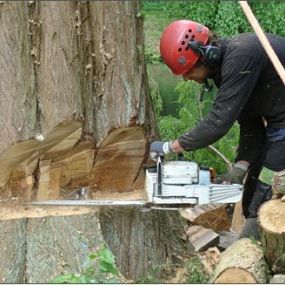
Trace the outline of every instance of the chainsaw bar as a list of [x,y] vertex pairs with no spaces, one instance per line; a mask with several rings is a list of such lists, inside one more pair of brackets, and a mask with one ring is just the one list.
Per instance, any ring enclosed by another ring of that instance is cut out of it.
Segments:
[[113,200],[45,200],[41,201],[34,201],[26,204],[26,205],[33,206],[88,206],[92,207],[101,206],[145,206],[148,204],[143,200],[117,200],[119,201]]
[[40,207],[45,206],[71,206],[98,207],[118,207],[122,206],[131,207],[141,207],[141,211],[160,210],[178,210],[182,208],[189,207],[193,207],[193,204],[176,204],[172,205],[166,204],[160,204],[156,205],[156,204],[149,203],[143,200],[127,200],[123,201],[107,200],[45,200],[41,201],[34,201],[25,204],[28,206]]

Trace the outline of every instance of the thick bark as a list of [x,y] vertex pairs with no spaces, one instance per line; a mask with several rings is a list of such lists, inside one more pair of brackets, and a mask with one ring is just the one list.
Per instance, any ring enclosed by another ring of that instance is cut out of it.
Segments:
[[263,252],[259,245],[258,245],[249,239],[244,238],[237,241],[224,251],[220,257],[220,261],[215,270],[211,279],[211,282],[216,283],[266,283],[268,276],[267,276],[269,271],[263,255]]
[[0,283],[21,283],[25,281],[26,263],[26,252],[27,248],[26,241],[26,225],[27,219],[18,217],[17,219],[3,220],[0,221],[0,227],[1,235],[0,244],[1,248],[0,261]]
[[262,205],[259,211],[259,215],[258,217],[260,226],[261,234],[261,239],[267,261],[270,267],[274,273],[285,273],[285,226],[284,222],[285,218],[285,204],[279,199],[275,199],[267,202]]
[[27,3],[12,1],[0,4],[0,51],[0,62],[2,67],[0,71],[1,78],[0,85],[0,123],[1,127],[0,144],[0,154],[9,145],[21,139],[26,139],[35,134],[36,120],[36,109],[35,78],[33,70],[33,60],[31,56],[31,43],[29,39],[29,26],[27,14]]
[[164,266],[168,265],[174,271],[172,264],[176,262],[178,257],[182,257],[186,252],[191,253],[193,249],[192,245],[184,238],[185,234],[184,230],[185,224],[183,220],[176,211],[153,210],[152,211],[133,208],[122,208],[115,210],[103,210],[100,215],[101,224],[103,236],[116,256],[118,265],[122,273],[128,278],[134,278],[146,276],[150,270],[155,268],[161,270],[157,273],[164,274]]
[[9,145],[19,140],[24,140],[41,132],[45,137],[57,124],[72,118],[83,118],[85,132],[93,135],[99,145],[111,129],[132,125],[154,123],[154,118],[149,98],[143,51],[143,31],[142,20],[138,1],[125,2],[121,1],[32,1],[27,2],[15,1],[1,3],[0,10],[1,15],[0,24],[1,53],[0,58],[1,65],[6,67],[2,70],[0,88],[1,94],[0,105],[1,113],[0,118],[2,123],[0,153]]
[[70,209],[58,208],[40,209],[38,208],[26,209],[18,205],[14,208],[2,206],[0,213],[1,250],[0,261],[0,281],[4,283],[48,283],[52,278],[64,273],[79,273],[84,269],[87,264],[89,254],[96,251],[99,247],[103,246],[103,238],[100,229],[97,212],[89,209],[69,208]]
[[[69,186],[72,188],[86,186],[86,181],[83,177],[89,177],[94,163],[95,151],[113,129],[138,126],[142,128],[145,142],[153,135],[157,135],[153,111],[150,103],[143,51],[143,29],[139,1],[1,1],[0,6],[0,62],[2,67],[0,89],[0,114],[1,130],[0,139],[1,169],[6,169],[0,175],[1,197],[10,208],[0,223],[1,252],[0,257],[0,276],[3,282],[48,282],[50,278],[60,273],[77,272],[81,270],[88,253],[101,244],[103,239],[107,241],[117,256],[119,269],[129,277],[136,277],[148,271],[151,267],[149,262],[162,264],[175,256],[177,244],[183,253],[185,244],[172,229],[179,218],[178,214],[157,213],[142,213],[137,210],[131,210],[132,217],[118,211],[111,211],[112,220],[100,215],[100,223],[96,214],[89,210],[74,213],[69,210],[56,210],[59,214],[55,215],[48,211],[37,209],[31,218],[17,203],[15,214],[8,212],[14,210],[11,199],[23,194],[25,200],[37,198],[53,198],[61,195],[62,188]],[[55,127],[72,119],[79,119],[83,123],[82,127],[62,136],[50,136]],[[124,185],[132,182],[133,187],[125,190],[141,189],[144,179],[142,171],[136,171]],[[140,155],[139,161],[132,161],[132,167],[141,165],[144,155]],[[139,144],[147,154],[147,143]],[[37,141],[32,137],[43,138],[41,142]],[[119,246],[122,244],[127,245],[131,244],[131,248]],[[183,224],[178,223],[178,229],[182,230]],[[15,144],[21,140],[22,144]],[[41,211],[46,212],[40,216]]]

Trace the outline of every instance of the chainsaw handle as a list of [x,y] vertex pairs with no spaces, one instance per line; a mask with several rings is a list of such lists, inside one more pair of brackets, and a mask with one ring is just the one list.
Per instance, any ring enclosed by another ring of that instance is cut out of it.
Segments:
[[162,163],[161,156],[158,156],[157,159],[157,180],[158,192],[158,196],[161,196],[162,194]]

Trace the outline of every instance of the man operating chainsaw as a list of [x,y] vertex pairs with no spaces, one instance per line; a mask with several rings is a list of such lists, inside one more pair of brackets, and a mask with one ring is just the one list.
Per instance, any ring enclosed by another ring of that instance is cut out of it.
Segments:
[[[211,78],[218,88],[218,93],[211,110],[203,120],[198,123],[194,128],[181,135],[178,139],[170,142],[153,142],[150,146],[151,155],[162,155],[173,152],[191,151],[202,148],[215,142],[225,135],[237,120],[240,126],[240,136],[235,163],[233,168],[230,172],[220,176],[216,179],[215,183],[244,183],[243,210],[247,222],[241,237],[252,234],[258,238],[256,231],[251,232],[247,229],[253,229],[256,222],[257,211],[262,202],[271,198],[271,179],[274,173],[285,169],[285,87],[262,46],[254,33],[247,33],[228,38],[221,39],[215,35],[206,27],[198,23],[187,20],[180,20],[172,23],[165,28],[160,41],[160,47],[161,57],[174,74],[183,76],[184,80],[193,80],[199,83],[204,83]],[[273,48],[283,65],[285,65],[285,39],[276,35],[266,34]]]

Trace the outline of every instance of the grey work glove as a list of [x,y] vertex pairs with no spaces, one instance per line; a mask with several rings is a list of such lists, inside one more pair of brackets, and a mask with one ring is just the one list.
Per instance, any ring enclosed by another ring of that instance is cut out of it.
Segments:
[[171,142],[166,142],[154,141],[156,142],[152,142],[150,146],[150,156],[151,158],[156,160],[158,156],[164,156],[164,155],[169,153],[172,152],[171,146]]
[[244,177],[246,176],[247,170],[244,169],[237,166],[233,166],[235,167],[229,172],[224,174],[217,177],[214,182],[218,184],[223,184],[221,183],[230,184],[243,184]]

